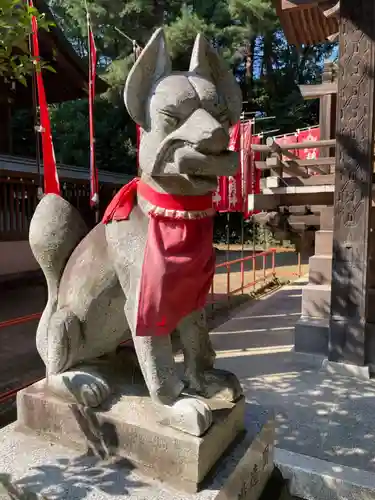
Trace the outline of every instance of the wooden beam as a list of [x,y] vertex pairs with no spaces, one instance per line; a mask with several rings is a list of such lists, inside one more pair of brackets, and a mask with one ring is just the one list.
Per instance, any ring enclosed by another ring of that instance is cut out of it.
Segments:
[[325,185],[334,184],[334,174],[328,174],[324,175],[317,175],[306,178],[296,177],[283,177],[285,178],[273,177],[273,176],[261,179],[261,185],[262,189],[269,188],[273,188],[285,186],[318,186]]
[[270,167],[268,167],[266,161],[255,161],[255,167],[258,169],[262,171],[265,170],[269,170]]
[[339,39],[339,32],[337,32],[333,34],[328,36],[327,39],[332,43],[334,43],[338,41]]
[[319,157],[314,159],[294,160],[288,161],[290,160],[285,160],[284,159],[283,164],[290,164],[288,163],[296,164],[300,167],[311,168],[315,166],[326,166],[335,165],[336,160],[335,157]]
[[283,154],[290,149],[318,149],[322,147],[333,147],[337,144],[335,139],[331,139],[329,140],[307,141],[298,143],[288,144],[282,144],[278,145]]
[[[326,186],[324,191],[313,186],[293,187],[271,189],[265,190],[262,194],[248,195],[248,210],[251,211],[255,210],[266,211],[272,210],[277,211],[282,207],[286,207],[301,206],[311,207],[311,210],[318,210],[313,206],[332,206],[334,199],[334,186]],[[375,184],[372,191],[372,197],[371,206],[375,208]]]
[[333,1],[335,2],[329,1],[328,3],[328,7],[325,7],[325,4],[322,5],[321,9],[323,13],[326,18],[330,18],[334,17],[338,18],[340,14],[340,0],[336,1],[336,0]]
[[[305,195],[328,192],[333,193],[334,191],[334,184],[326,184],[324,185],[313,185],[291,186],[282,186],[275,188],[264,188],[262,195],[283,195],[302,194],[300,195],[307,194]],[[326,175],[322,177],[327,177]]]
[[310,175],[307,170],[308,169],[321,175],[327,174],[326,169],[320,167],[335,165],[335,157],[321,158],[305,160],[281,160],[277,158],[266,158],[266,165],[268,169],[275,169],[280,168],[287,171],[292,173],[297,176],[300,176],[307,179]]
[[[279,145],[280,151],[282,151],[285,156],[287,154],[284,152],[290,149],[319,149],[323,147],[336,147],[336,139],[331,139],[329,140],[309,141],[298,143],[289,144],[287,145],[283,144]],[[253,151],[257,152],[270,153],[271,151],[269,146],[265,145],[258,145],[254,144],[251,146]]]
[[299,167],[298,164],[291,164],[291,162],[286,163],[279,159],[274,157],[270,157],[272,158],[267,158],[266,163],[268,169],[274,170],[284,168],[288,170],[288,171],[296,176],[300,176],[306,178],[309,176],[309,175],[305,168]]
[[326,0],[281,0],[281,9],[284,10],[297,9],[306,8],[310,8],[316,4],[318,4],[325,1]]
[[299,85],[299,89],[303,98],[306,100],[319,98],[328,95],[337,94],[337,82],[326,82],[321,84],[311,85]]
[[287,214],[300,215],[310,215],[306,212],[310,212],[314,215],[320,215],[320,214],[323,210],[327,208],[327,206],[325,205],[312,205],[314,206],[306,205],[300,205],[302,206],[294,205],[296,206],[291,206],[287,207],[283,206],[280,206],[279,209],[287,213]]
[[319,227],[320,225],[320,215],[314,214],[297,215],[293,214],[288,216],[288,221],[291,226],[298,224],[303,224],[306,226],[314,226]]
[[334,193],[335,192],[331,191],[324,192],[321,191],[317,192],[291,193],[285,192],[282,194],[272,194],[274,193],[265,194],[249,195],[248,200],[248,211],[259,210],[261,211],[266,210],[277,210],[281,206],[286,206],[288,207],[306,205],[333,205]]
[[253,215],[253,221],[261,225],[266,225],[273,229],[282,229],[287,231],[291,230],[298,233],[304,232],[308,227],[320,227],[320,215],[310,214],[305,214],[297,215],[293,214],[289,215],[274,211],[270,212],[262,212]]

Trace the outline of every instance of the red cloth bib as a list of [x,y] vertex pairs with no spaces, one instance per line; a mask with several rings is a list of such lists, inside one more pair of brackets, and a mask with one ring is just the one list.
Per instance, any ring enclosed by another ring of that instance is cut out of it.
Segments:
[[[161,216],[151,213],[142,271],[137,319],[136,335],[142,336],[166,335],[171,333],[183,318],[194,311],[204,307],[213,279],[215,268],[215,254],[213,248],[213,217],[209,216],[193,219],[189,219]],[[203,211],[212,208],[212,195],[194,196],[180,196],[158,193],[138,179],[134,179],[117,193],[105,212],[102,222],[106,224],[112,221],[127,219],[134,205],[137,191],[149,202],[161,208],[184,211]]]

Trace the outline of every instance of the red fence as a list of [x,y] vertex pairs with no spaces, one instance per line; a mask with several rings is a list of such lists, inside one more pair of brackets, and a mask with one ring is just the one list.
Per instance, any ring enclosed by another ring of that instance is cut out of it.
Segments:
[[[233,260],[227,261],[216,265],[216,270],[222,269],[226,270],[226,279],[224,284],[225,290],[224,296],[227,301],[230,301],[231,296],[239,294],[244,294],[245,291],[252,287],[254,291],[257,285],[263,284],[277,277],[300,277],[302,274],[301,257],[298,252],[297,272],[285,273],[280,272],[280,268],[276,266],[276,260],[277,248],[272,248],[265,251],[256,253],[252,255]],[[213,304],[218,303],[217,296],[217,285],[214,280],[211,290],[209,303]],[[232,267],[240,265],[240,271],[236,273],[232,273]],[[222,291],[223,283],[219,294],[223,295]],[[232,290],[232,283],[235,283],[235,288]]]

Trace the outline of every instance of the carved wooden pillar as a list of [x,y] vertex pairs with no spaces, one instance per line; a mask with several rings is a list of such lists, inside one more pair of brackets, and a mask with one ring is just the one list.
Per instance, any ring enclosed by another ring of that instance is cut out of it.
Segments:
[[340,53],[338,81],[337,138],[335,188],[334,227],[331,308],[329,343],[329,361],[368,367],[375,359],[374,340],[375,330],[375,303],[371,297],[375,261],[370,258],[370,243],[374,141],[375,53],[375,0],[341,0],[340,25]]
[[[336,118],[337,98],[337,94],[334,93],[321,96],[320,99],[319,124],[320,130],[320,138],[321,140],[334,138],[336,130]],[[325,62],[322,81],[324,83],[332,83],[337,81],[337,65],[332,62]],[[320,155],[329,157],[335,155],[334,148],[322,148],[320,151]],[[327,168],[327,173],[330,173],[330,167]]]

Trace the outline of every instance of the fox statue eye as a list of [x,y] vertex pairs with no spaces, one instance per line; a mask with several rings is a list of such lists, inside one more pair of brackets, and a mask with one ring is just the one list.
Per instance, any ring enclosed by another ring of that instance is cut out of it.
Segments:
[[169,127],[174,129],[175,127],[176,129],[180,122],[180,119],[177,117],[167,112],[163,111],[161,113],[163,117],[165,124]]

